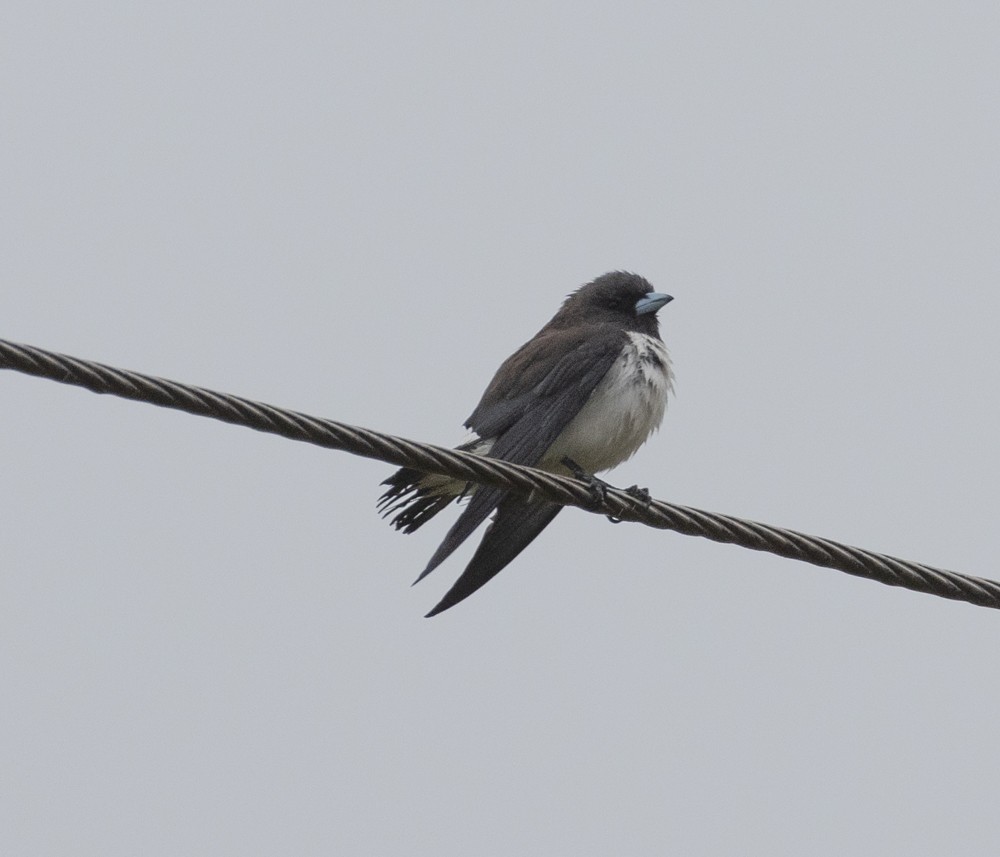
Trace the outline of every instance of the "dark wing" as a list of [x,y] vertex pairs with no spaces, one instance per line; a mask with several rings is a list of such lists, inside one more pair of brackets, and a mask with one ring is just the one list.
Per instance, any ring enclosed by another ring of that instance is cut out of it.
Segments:
[[501,500],[494,520],[490,525],[467,568],[440,602],[426,616],[431,617],[457,604],[480,588],[500,571],[531,543],[562,509],[561,505],[543,502],[527,503],[515,496],[506,496]]
[[[544,336],[536,337],[504,363],[466,424],[482,437],[497,437],[489,456],[529,466],[536,465],[562,431],[583,407],[590,395],[621,353],[624,332],[604,325],[580,330],[553,332],[551,341]],[[475,491],[468,505],[451,529],[417,580],[429,574],[457,548],[502,501],[505,490],[482,486]],[[477,583],[470,592],[482,585],[500,569],[501,565]],[[510,561],[525,545],[521,546],[502,563]],[[531,538],[550,521],[554,514],[545,520]],[[462,577],[473,571],[474,559]]]
[[[482,438],[498,437],[515,428],[543,401],[566,391],[587,388],[587,396],[610,367],[624,345],[625,333],[613,325],[599,324],[566,329],[544,330],[508,358],[497,371],[465,426]],[[585,401],[585,396],[566,421],[572,418]]]

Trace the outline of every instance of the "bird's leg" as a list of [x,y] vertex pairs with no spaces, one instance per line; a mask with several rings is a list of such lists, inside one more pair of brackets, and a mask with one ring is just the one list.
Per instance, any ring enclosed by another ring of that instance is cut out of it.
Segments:
[[607,489],[615,487],[587,472],[568,456],[563,456],[561,462],[571,473],[575,478],[587,485],[593,499],[594,508],[599,508],[605,505],[607,498]]
[[[571,473],[575,478],[587,484],[594,501],[594,506],[599,508],[607,502],[607,489],[616,487],[587,472],[568,456],[564,456],[561,462]],[[623,491],[647,507],[652,503],[652,497],[648,489],[633,485]],[[609,521],[616,524],[621,523],[623,519],[610,515],[606,515]]]

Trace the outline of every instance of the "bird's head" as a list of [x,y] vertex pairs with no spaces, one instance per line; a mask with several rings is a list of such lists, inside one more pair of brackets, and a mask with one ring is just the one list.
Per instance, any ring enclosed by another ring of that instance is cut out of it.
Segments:
[[656,312],[673,299],[670,295],[655,291],[649,281],[634,273],[615,271],[603,275],[578,289],[568,296],[558,314],[553,320],[554,324],[575,324],[584,321],[591,323],[615,323],[637,332],[655,334],[658,329]]

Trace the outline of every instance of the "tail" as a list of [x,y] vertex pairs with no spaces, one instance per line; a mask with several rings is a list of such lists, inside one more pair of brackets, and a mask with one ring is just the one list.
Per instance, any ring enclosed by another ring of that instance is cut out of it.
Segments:
[[410,468],[402,468],[380,484],[389,486],[378,500],[377,507],[383,517],[393,516],[390,522],[393,527],[406,533],[412,533],[452,502],[464,496],[469,486],[447,477],[429,474]]
[[[415,531],[453,501],[460,500],[474,492],[476,487],[471,483],[443,475],[428,473],[411,468],[402,468],[380,484],[390,486],[377,501],[377,508],[384,518],[395,513],[390,523],[398,530],[408,533]],[[474,437],[455,448],[461,451],[487,455],[492,445],[492,441]]]

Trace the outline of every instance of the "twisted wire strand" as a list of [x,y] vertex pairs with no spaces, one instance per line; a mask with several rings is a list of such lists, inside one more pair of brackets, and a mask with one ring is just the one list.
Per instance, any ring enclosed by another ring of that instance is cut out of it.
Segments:
[[0,367],[108,394],[195,414],[273,434],[390,463],[493,486],[628,521],[770,553],[895,586],[1000,610],[1000,583],[889,556],[770,525],[657,500],[647,502],[619,489],[609,488],[601,502],[596,500],[590,487],[579,480],[460,451],[422,443],[225,394],[0,339]]

